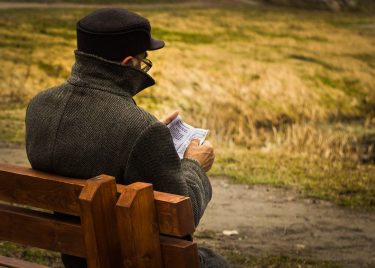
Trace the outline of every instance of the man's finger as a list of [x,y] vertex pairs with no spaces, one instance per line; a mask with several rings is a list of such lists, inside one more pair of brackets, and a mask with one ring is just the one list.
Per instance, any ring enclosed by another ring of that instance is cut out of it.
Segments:
[[170,123],[178,116],[179,112],[177,109],[176,111],[175,111],[167,117],[165,119],[161,120],[161,122],[167,125]]
[[204,145],[208,146],[209,147],[213,147],[213,146],[211,142],[207,140],[205,140],[203,144]]
[[199,145],[200,141],[199,139],[192,139],[191,144],[194,144]]

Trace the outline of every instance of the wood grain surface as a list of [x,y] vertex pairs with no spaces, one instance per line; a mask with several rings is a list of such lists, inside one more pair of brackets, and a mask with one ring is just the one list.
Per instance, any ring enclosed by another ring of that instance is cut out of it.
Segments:
[[12,203],[17,203],[26,205],[73,215],[80,215],[80,210],[78,197],[82,189],[85,184],[85,180],[76,179],[63,177],[39,171],[34,170],[30,168],[21,167],[5,164],[0,164],[0,200]]
[[194,233],[195,229],[195,226],[191,201],[189,197],[186,197],[162,192],[154,191],[155,203],[158,217],[160,234],[182,237]]
[[83,240],[82,229],[78,218],[76,221],[63,219],[54,215],[37,211],[5,205],[0,205],[0,239],[37,247],[81,257],[85,257],[85,250]]
[[115,206],[117,199],[117,194],[115,178],[107,175],[102,175],[88,180],[79,197],[81,210],[81,219],[82,227],[84,230],[84,236],[87,259],[88,267],[99,267],[103,268],[110,267],[121,267],[120,243],[117,231],[117,222],[115,210]]
[[157,268],[162,266],[161,251],[160,247],[158,221],[155,206],[153,190],[151,184],[143,183],[134,183],[127,187],[120,197],[116,205],[116,209],[121,246],[121,252],[123,264],[123,267],[133,267],[142,268],[153,267]]
[[164,264],[164,268],[173,268],[177,267],[182,268],[200,268],[200,263],[198,254],[197,245],[195,242],[164,236],[160,236],[160,240],[161,244],[163,260]]

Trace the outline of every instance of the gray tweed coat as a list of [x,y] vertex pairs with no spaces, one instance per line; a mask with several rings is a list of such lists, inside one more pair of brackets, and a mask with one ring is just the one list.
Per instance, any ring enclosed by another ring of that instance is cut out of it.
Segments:
[[154,80],[147,74],[134,68],[122,65],[91,55],[76,51],[76,62],[69,77],[65,83],[42,92],[33,98],[29,104],[26,116],[26,147],[29,160],[33,168],[62,175],[87,179],[102,174],[114,175],[118,183],[127,184],[137,181],[151,182],[156,190],[187,196],[191,198],[196,223],[197,225],[212,195],[211,185],[205,173],[197,163],[186,159],[180,160],[175,150],[169,130],[153,116],[136,105],[132,97],[142,90],[154,84]]

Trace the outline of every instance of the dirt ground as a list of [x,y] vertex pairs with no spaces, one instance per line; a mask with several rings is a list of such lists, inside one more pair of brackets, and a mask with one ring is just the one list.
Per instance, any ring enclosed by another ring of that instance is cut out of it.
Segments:
[[[279,255],[337,262],[344,267],[375,267],[375,214],[361,211],[341,208],[328,202],[303,198],[297,193],[290,190],[260,186],[237,185],[229,183],[228,179],[221,177],[213,177],[211,180],[214,194],[197,231],[197,241],[222,251],[231,250],[242,254],[262,257]],[[0,163],[6,163],[29,166],[24,148],[8,147],[1,146],[0,151]],[[239,233],[230,236],[224,235],[222,231],[236,231]]]
[[[292,257],[300,257],[308,259],[338,262],[345,267],[375,267],[375,214],[340,208],[329,202],[302,198],[295,191],[259,186],[235,185],[222,178],[211,178],[214,191],[214,196],[200,224],[199,231],[209,230],[215,232],[216,240],[204,238],[203,242],[218,248],[234,250],[246,254],[258,256],[277,255],[284,255]],[[238,235],[229,237],[222,234],[222,230],[238,230]]]

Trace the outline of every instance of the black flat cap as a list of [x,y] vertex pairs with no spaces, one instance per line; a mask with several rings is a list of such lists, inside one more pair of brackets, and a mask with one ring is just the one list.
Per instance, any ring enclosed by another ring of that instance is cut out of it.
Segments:
[[129,56],[134,56],[148,50],[156,50],[164,47],[164,41],[151,38],[151,26],[147,19],[125,9],[117,8],[107,8],[97,10],[77,22],[77,50],[102,57],[109,60],[120,61]]

